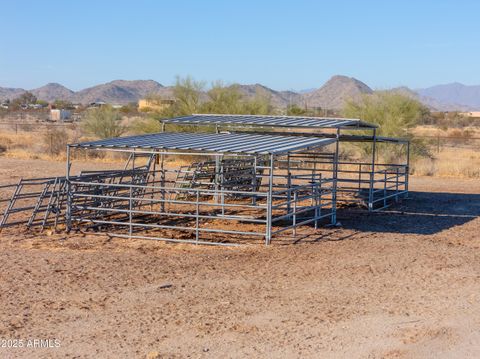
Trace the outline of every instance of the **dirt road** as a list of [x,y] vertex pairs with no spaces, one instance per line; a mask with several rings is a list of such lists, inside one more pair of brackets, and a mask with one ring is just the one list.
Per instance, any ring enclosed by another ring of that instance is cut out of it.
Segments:
[[[480,352],[480,180],[417,178],[413,177],[411,199],[388,216],[382,214],[349,216],[340,214],[341,228],[319,230],[315,239],[295,244],[230,248],[195,246],[91,237],[37,234],[9,228],[0,234],[0,339],[57,339],[52,348],[0,348],[1,358],[143,358],[147,357],[186,358],[478,358]],[[0,159],[0,183],[13,182],[20,176],[42,175],[46,168],[63,174],[63,163]]]

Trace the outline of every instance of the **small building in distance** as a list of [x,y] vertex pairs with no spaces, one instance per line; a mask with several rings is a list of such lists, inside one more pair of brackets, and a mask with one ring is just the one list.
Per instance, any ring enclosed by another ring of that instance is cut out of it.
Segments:
[[50,120],[53,121],[57,122],[62,121],[69,121],[71,118],[71,111],[63,109],[51,109],[50,112]]
[[107,105],[107,103],[103,101],[97,101],[89,103],[88,108],[99,108]]
[[150,99],[146,98],[144,99],[140,99],[138,103],[138,110],[142,112],[159,112],[169,107],[174,104],[175,100],[169,99]]

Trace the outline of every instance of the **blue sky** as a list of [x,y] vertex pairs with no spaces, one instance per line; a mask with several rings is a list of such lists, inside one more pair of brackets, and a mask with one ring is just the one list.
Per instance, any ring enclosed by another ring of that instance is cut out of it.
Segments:
[[480,14],[480,1],[414,0],[395,1],[353,0],[320,1],[202,0],[156,1],[152,0],[118,1],[99,0],[21,1],[0,0],[0,29],[2,36],[0,48],[0,86],[31,88],[42,86],[48,82],[59,82],[74,90],[117,79],[153,79],[165,85],[173,84],[176,75],[190,75],[197,79],[209,82],[220,79],[230,83],[261,83],[278,90],[318,87],[336,73],[355,77],[378,89],[404,85],[415,88],[456,81],[468,84],[480,84],[480,27],[478,23]]

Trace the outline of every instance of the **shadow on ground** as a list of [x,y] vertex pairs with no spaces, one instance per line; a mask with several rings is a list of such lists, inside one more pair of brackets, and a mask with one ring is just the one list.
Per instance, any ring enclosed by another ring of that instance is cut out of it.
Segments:
[[369,213],[353,212],[348,209],[338,211],[338,220],[341,221],[343,228],[359,231],[394,233],[404,233],[428,235],[437,233],[455,226],[462,225],[480,216],[480,194],[469,194],[426,192],[409,192],[409,198],[397,204],[382,212]]

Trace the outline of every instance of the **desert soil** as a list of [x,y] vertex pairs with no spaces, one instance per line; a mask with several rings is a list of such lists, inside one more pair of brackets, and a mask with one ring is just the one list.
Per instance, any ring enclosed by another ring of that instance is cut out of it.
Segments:
[[[26,232],[18,228],[5,229],[0,235],[0,339],[58,339],[60,348],[0,348],[0,358],[161,358],[480,358],[480,181],[413,177],[411,183],[411,198],[387,214],[340,214],[341,228],[320,228],[312,240],[266,247],[259,245],[231,248],[170,244],[152,241],[110,239],[105,237]],[[22,176],[43,176],[47,173],[64,174],[64,163],[0,158],[0,183],[16,182]]]

